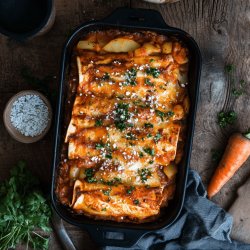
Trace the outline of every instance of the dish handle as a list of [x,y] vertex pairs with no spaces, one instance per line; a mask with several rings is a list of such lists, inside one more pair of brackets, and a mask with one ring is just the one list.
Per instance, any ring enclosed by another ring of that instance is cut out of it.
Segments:
[[101,227],[100,228],[93,225],[91,226],[87,225],[89,226],[86,228],[89,233],[91,237],[98,245],[103,247],[106,246],[126,247],[130,247],[134,245],[146,232],[143,230],[132,230],[121,228],[116,228],[118,229],[113,228]]
[[160,28],[165,29],[169,27],[165,22],[162,16],[158,11],[150,9],[139,9],[127,8],[121,7],[123,8],[118,8],[107,17],[103,19],[103,23],[104,22],[111,25],[126,26],[136,27],[155,28]]

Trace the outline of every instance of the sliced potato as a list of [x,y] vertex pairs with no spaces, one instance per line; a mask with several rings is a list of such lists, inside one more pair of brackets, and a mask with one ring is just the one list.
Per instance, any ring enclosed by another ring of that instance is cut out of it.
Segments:
[[143,46],[135,50],[134,55],[137,57],[141,56],[145,56],[154,54],[162,52],[161,51],[161,50],[160,46],[157,46],[151,43],[146,43],[144,44],[143,45]]
[[81,49],[92,50],[98,50],[96,49],[100,46],[97,46],[98,44],[92,41],[86,40],[81,40],[83,41],[79,41],[77,45],[77,49]]
[[80,170],[81,169],[76,166],[72,166],[71,165],[69,174],[71,179],[77,179],[79,175]]
[[177,166],[173,164],[169,164],[168,166],[164,166],[163,170],[166,176],[170,179],[171,179],[176,175],[177,171]]
[[173,57],[176,62],[180,64],[184,64],[188,62],[187,49],[182,47],[180,43],[176,42],[173,45]]
[[175,120],[179,120],[183,118],[185,113],[184,114],[184,110],[182,106],[178,104],[179,105],[175,105],[173,109],[174,114],[174,118]]
[[121,52],[130,52],[135,50],[140,47],[140,44],[131,39],[125,38],[117,38],[112,40],[107,44],[103,47],[103,51],[104,50],[108,52],[112,52],[116,53]]
[[162,51],[164,54],[168,54],[172,52],[172,42],[165,42],[162,47]]

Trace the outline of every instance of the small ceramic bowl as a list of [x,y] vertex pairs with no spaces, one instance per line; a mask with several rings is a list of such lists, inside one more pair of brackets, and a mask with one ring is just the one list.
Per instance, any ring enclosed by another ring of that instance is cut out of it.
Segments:
[[[43,138],[49,130],[51,125],[52,117],[52,109],[50,104],[48,100],[44,95],[37,91],[31,90],[26,90],[18,93],[11,98],[8,102],[5,108],[3,115],[3,119],[6,130],[7,130],[11,137],[20,142],[25,143],[31,143],[36,142]],[[40,97],[44,102],[48,108],[49,116],[48,122],[47,126],[42,133],[38,135],[33,137],[31,136],[26,136],[21,133],[15,128],[11,122],[11,118],[10,117],[11,111],[13,104],[16,100],[22,96],[26,96],[24,95],[36,95]]]

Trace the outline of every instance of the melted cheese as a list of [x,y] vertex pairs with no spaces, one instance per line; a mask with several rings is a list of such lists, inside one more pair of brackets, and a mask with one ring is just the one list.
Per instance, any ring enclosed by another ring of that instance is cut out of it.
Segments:
[[[175,162],[178,152],[178,163],[182,154],[182,148],[178,148],[178,142],[183,140],[183,130],[189,106],[189,100],[185,86],[187,79],[187,50],[177,41],[171,41],[166,37],[150,32],[130,33],[114,31],[88,33],[83,42],[80,42],[76,50],[76,60],[79,81],[70,120],[65,138],[65,143],[68,148],[68,160],[62,163],[63,168],[69,175],[58,189],[63,190],[64,185],[72,185],[71,202],[67,202],[74,211],[98,219],[134,222],[139,223],[153,219],[159,215],[161,207],[165,206],[174,193],[174,175],[171,180],[164,174],[163,167]],[[131,41],[135,41],[136,46],[131,46]],[[118,47],[119,41],[123,41],[120,45],[126,47]],[[69,178],[71,184],[65,184]],[[109,43],[108,50],[105,45]],[[115,35],[116,41],[112,40]]]

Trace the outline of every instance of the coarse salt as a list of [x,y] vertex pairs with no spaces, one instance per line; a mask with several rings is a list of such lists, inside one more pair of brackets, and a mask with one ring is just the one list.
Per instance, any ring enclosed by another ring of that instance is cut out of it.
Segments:
[[22,134],[26,136],[30,136],[32,137],[40,135],[46,128],[48,124],[49,118],[49,111],[47,106],[41,98],[37,95],[25,95],[18,98],[13,104],[10,114],[10,119],[13,126]]

